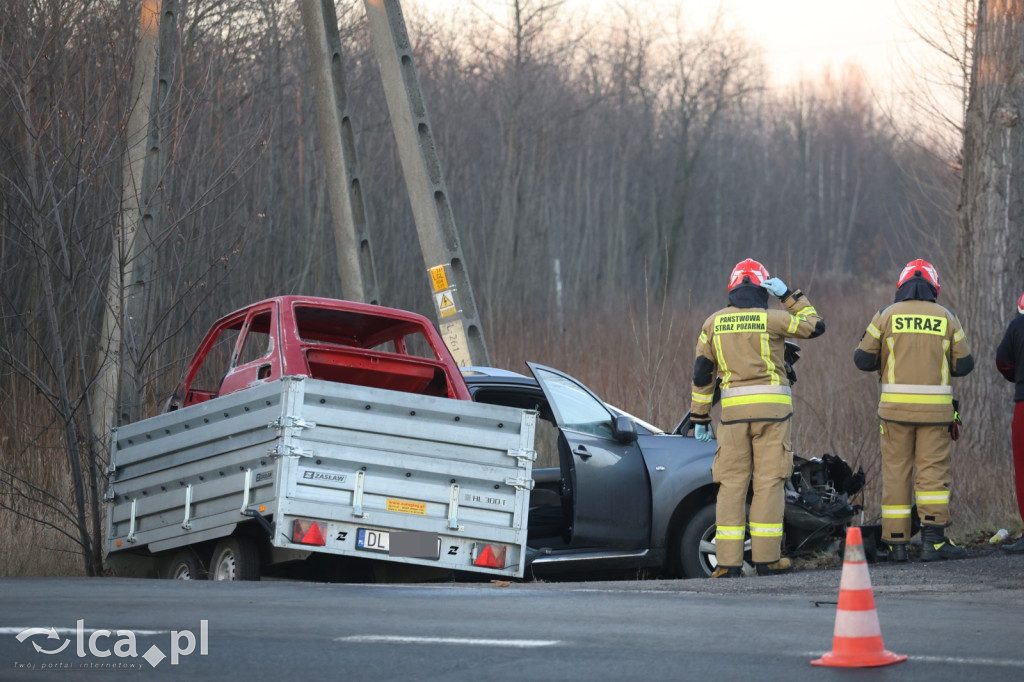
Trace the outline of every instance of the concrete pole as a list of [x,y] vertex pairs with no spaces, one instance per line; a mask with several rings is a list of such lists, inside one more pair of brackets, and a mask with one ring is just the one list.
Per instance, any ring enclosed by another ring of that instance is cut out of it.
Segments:
[[380,298],[363,199],[352,121],[348,112],[348,99],[345,86],[340,34],[333,0],[299,0],[308,54],[311,66],[322,155],[327,175],[338,267],[343,297],[354,301],[379,304]]
[[399,0],[364,0],[374,49],[380,69],[386,98],[425,265],[429,274],[440,331],[459,366],[489,365],[489,359],[448,196]]

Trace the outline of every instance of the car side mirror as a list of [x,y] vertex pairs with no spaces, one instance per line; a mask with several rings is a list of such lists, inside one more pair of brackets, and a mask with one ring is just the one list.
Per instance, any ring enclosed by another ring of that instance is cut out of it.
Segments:
[[613,436],[618,443],[623,444],[628,444],[637,441],[637,430],[635,421],[630,417],[623,415],[615,416],[613,423]]

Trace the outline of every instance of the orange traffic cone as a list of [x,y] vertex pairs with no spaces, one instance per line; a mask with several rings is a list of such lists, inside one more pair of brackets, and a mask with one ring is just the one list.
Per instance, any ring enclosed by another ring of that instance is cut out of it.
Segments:
[[885,650],[883,643],[862,541],[860,527],[849,527],[847,535],[832,651],[811,662],[814,665],[837,667],[873,667],[887,665],[904,661],[908,657]]

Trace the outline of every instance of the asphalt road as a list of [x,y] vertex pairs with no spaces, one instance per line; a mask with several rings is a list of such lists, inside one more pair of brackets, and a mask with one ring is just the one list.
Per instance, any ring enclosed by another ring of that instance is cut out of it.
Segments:
[[[971,559],[943,564],[871,565],[870,574],[886,649],[910,656],[908,661],[884,668],[852,670],[811,667],[810,660],[831,649],[841,568],[803,571],[786,576],[720,581],[543,582],[496,584],[351,585],[290,582],[224,583],[113,579],[0,579],[0,680],[133,679],[165,678],[271,680],[308,679],[369,680],[858,680],[862,679],[939,680],[1024,680],[1021,615],[1024,606],[1024,557],[976,552]],[[129,657],[131,638],[120,630],[133,630],[137,657]],[[29,626],[40,630],[17,639]],[[207,621],[204,656],[202,620]]]

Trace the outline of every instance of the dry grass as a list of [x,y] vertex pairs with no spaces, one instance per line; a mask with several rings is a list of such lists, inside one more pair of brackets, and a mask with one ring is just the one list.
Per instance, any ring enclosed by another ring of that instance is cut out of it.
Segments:
[[[66,503],[71,504],[71,478],[62,447],[63,443],[60,426],[49,422],[49,409],[45,401],[32,390],[8,377],[0,394],[0,418],[5,436],[0,437],[0,576],[18,576],[83,575],[83,563],[76,544],[63,534],[46,524],[53,524],[73,533],[59,517],[44,506],[30,501],[26,495],[39,499],[41,490]],[[34,517],[47,523],[35,522]]]
[[[549,324],[524,317],[499,321],[491,333],[493,363],[515,371],[528,372],[522,362],[533,360],[559,368],[577,377],[605,399],[665,429],[671,429],[688,409],[695,340],[705,317],[723,304],[721,300],[670,305],[664,308],[633,301],[609,301],[565,315],[578,321],[561,334]],[[812,458],[828,452],[842,457],[855,469],[861,465],[868,476],[863,494],[853,502],[864,505],[864,523],[877,523],[880,516],[881,474],[877,415],[878,385],[876,376],[856,370],[852,354],[873,313],[891,301],[891,291],[883,286],[859,295],[838,287],[832,291],[808,291],[809,297],[827,321],[827,334],[817,339],[799,342],[804,351],[797,367],[793,440],[795,453]],[[952,535],[963,538],[975,533],[989,535],[1001,526],[1013,530],[1021,528],[1013,488],[1013,471],[1009,440],[1010,389],[1008,385],[982,405],[965,406],[965,433],[953,449]],[[984,410],[1005,411],[1005,427],[988,434],[971,428],[971,415]],[[977,357],[975,373],[953,384],[985,381],[984,373],[993,372],[991,358]]]

